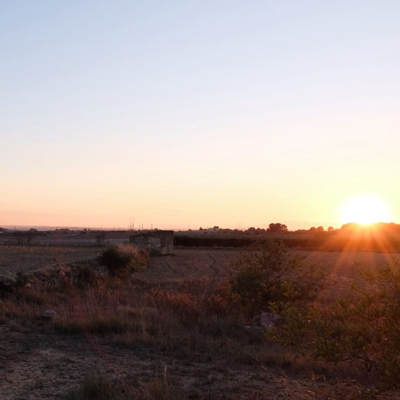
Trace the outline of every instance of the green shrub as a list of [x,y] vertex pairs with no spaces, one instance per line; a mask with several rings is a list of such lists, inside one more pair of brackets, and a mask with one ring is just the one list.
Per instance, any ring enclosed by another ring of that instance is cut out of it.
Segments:
[[114,276],[123,274],[140,269],[146,266],[148,259],[148,254],[145,250],[129,245],[113,245],[108,247],[104,250],[99,258],[100,263],[108,268],[110,275]]
[[14,286],[18,288],[19,287],[23,287],[27,285],[29,283],[30,277],[23,269],[19,269],[16,274],[16,280]]
[[290,254],[282,242],[275,240],[261,242],[250,252],[246,253],[236,266],[240,269],[238,273],[231,281],[232,291],[237,294],[248,313],[253,315],[272,308],[278,313],[285,303],[304,303],[314,300],[324,285],[325,281],[325,272],[310,265],[306,264],[304,256]]
[[316,304],[306,307],[290,306],[285,311],[285,318],[282,323],[271,335],[281,343],[293,346],[316,359],[320,359],[337,364],[344,360],[371,373],[371,381],[375,381],[378,387],[386,390],[400,387],[400,262],[393,262],[377,268],[374,272],[368,271],[360,272],[359,280],[353,282],[347,295],[328,307],[322,307]]

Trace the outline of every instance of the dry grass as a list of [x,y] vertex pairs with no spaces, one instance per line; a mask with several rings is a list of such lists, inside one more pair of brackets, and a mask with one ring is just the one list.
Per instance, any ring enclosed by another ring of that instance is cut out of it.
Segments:
[[[11,294],[6,302],[0,302],[0,320],[14,323],[16,331],[37,330],[64,334],[106,336],[117,345],[133,348],[147,348],[148,356],[162,354],[185,360],[210,361],[222,358],[236,365],[252,365],[262,368],[279,368],[297,376],[311,377],[314,373],[329,378],[339,375],[340,371],[334,371],[327,364],[310,361],[272,342],[266,342],[260,329],[248,329],[244,326],[250,322],[243,320],[239,303],[230,290],[227,281],[206,278],[195,280],[187,280],[168,288],[162,288],[158,285],[151,286],[148,282],[101,276],[94,280],[95,284],[84,286],[78,280],[74,286],[68,283],[56,288],[49,288],[37,286],[19,288],[15,293]],[[42,321],[40,315],[46,309],[52,309],[59,315],[51,322]],[[91,275],[90,282],[94,281]]]
[[[15,292],[8,295],[6,301],[0,301],[0,323],[7,323],[18,331],[38,330],[42,332],[108,337],[115,345],[145,350],[146,356],[156,358],[162,355],[189,362],[200,361],[211,363],[223,359],[229,364],[241,367],[253,366],[259,369],[283,370],[286,374],[307,379],[336,382],[342,379],[364,380],[366,376],[359,376],[346,366],[332,367],[326,363],[310,361],[271,342],[266,342],[260,330],[246,329],[245,325],[252,322],[243,319],[240,307],[225,278],[221,276],[191,279],[170,279],[165,283],[162,275],[156,279],[146,271],[138,273],[127,279],[101,275],[84,264],[78,272],[77,279],[60,279],[58,286],[48,287],[41,282],[33,282],[31,287],[21,286]],[[120,400],[131,399],[175,399],[184,398],[162,377],[157,376],[152,382],[117,382],[104,379],[88,378],[77,391],[67,394],[67,400],[110,399]],[[346,387],[336,390],[322,387],[311,396],[322,399],[365,399],[365,393]],[[42,312],[47,309],[55,310],[59,316],[52,321],[43,321],[40,317]],[[158,258],[157,263],[170,263],[173,258]],[[259,399],[264,398],[256,391],[247,398]],[[330,253],[331,262],[336,263],[337,257]],[[216,268],[211,259],[210,265]]]
[[[145,344],[153,353],[165,352],[179,358],[198,359],[206,359],[219,356],[230,357],[237,362],[259,362],[254,358],[247,358],[246,353],[260,353],[264,345],[264,339],[260,331],[250,332],[246,329],[239,307],[226,282],[217,282],[211,279],[203,279],[184,282],[170,289],[154,286],[149,290],[148,285],[111,277],[102,278],[94,285],[83,288],[78,284],[74,286],[69,284],[54,288],[39,287],[35,285],[31,287],[21,287],[4,302],[0,302],[0,319],[7,322],[22,321],[33,330],[37,329],[66,334],[78,334],[107,336],[117,344],[132,347]],[[55,310],[58,315],[52,322],[43,322],[40,317],[45,309]]]

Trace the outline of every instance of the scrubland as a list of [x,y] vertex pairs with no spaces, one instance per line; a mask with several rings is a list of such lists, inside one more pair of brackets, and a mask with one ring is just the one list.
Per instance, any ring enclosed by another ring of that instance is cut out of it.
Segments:
[[[355,278],[365,288],[377,286],[371,273],[365,279],[357,273],[357,266],[363,265],[369,273],[392,261],[394,255],[356,252],[338,253],[291,251],[271,250],[278,258],[259,261],[264,250],[196,249],[176,249],[173,255],[147,258],[143,253],[136,253],[128,268],[120,267],[110,274],[99,256],[103,253],[103,248],[87,248],[78,258],[70,256],[79,249],[20,247],[1,247],[0,252],[3,266],[10,258],[17,269],[19,254],[24,260],[13,293],[5,292],[0,303],[0,392],[3,399],[81,399],[349,399],[396,398],[397,359],[395,359],[397,340],[381,323],[385,318],[397,330],[397,324],[389,318],[396,313],[382,315],[372,304],[389,304],[381,293],[374,298],[362,297],[367,303],[361,303],[354,293],[364,293],[361,289],[349,290]],[[277,312],[283,317],[273,330],[264,332],[253,318],[262,311]],[[396,297],[397,279],[387,271],[378,280],[378,284],[388,283]],[[390,351],[380,354],[376,346],[384,344],[386,335],[393,349],[393,360],[387,360]],[[350,292],[354,300],[351,307],[336,302]],[[34,252],[42,252],[44,270],[33,272],[40,265]],[[369,332],[359,319],[360,306],[368,320]],[[53,318],[42,317],[44,310],[55,311]],[[59,253],[63,262],[49,263],[51,253],[56,260]],[[306,285],[301,288],[295,282]]]

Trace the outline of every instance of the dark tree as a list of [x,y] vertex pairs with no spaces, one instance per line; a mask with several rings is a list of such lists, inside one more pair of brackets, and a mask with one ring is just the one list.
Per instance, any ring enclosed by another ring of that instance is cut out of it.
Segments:
[[269,228],[267,230],[268,233],[283,233],[288,231],[288,229],[286,225],[279,223],[271,223],[270,225],[269,223]]

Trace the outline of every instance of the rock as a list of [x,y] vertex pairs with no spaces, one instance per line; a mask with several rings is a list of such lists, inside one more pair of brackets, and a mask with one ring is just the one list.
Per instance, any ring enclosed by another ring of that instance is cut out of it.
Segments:
[[58,314],[53,310],[47,310],[43,312],[41,316],[43,318],[41,319],[51,320],[58,316]]
[[267,330],[274,328],[276,326],[276,322],[280,319],[282,318],[281,315],[265,312],[260,314],[260,324],[262,328],[262,329]]

